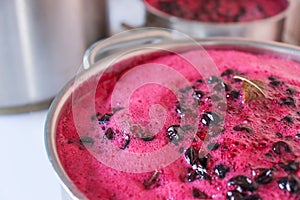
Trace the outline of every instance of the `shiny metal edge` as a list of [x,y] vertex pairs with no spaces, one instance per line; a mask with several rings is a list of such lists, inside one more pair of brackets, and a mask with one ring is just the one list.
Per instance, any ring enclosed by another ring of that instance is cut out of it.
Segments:
[[[88,200],[76,187],[72,182],[63,168],[58,156],[56,149],[56,143],[55,136],[57,121],[60,114],[60,110],[71,96],[74,89],[72,86],[75,80],[74,78],[61,90],[52,103],[47,116],[44,131],[44,138],[45,146],[48,158],[62,184],[63,187],[74,200]],[[282,43],[270,41],[271,42],[264,42],[240,38],[216,37],[200,39],[195,40],[200,43],[205,49],[217,49],[215,50],[224,49],[239,50],[252,53],[269,54],[280,57],[295,60],[296,62],[300,62],[300,47]],[[105,61],[100,63],[95,67],[91,68],[80,75],[82,80],[86,80],[94,74],[98,73],[106,67],[110,56]],[[155,44],[154,46],[166,48],[177,48],[186,45],[185,41],[179,41],[175,43],[169,43]],[[148,48],[147,53],[153,52],[153,48],[150,52]]]
[[[55,171],[58,178],[59,178],[61,185],[68,195],[74,200],[88,200],[88,198],[78,190],[76,186],[72,182],[63,168],[62,164],[59,159],[58,153],[56,150],[56,141],[55,134],[57,126],[57,123],[61,113],[60,112],[64,106],[66,102],[71,100],[72,94],[75,88],[73,87],[77,77],[84,80],[86,80],[91,77],[92,74],[96,74],[104,69],[108,65],[102,64],[101,66],[93,67],[88,70],[82,72],[75,77],[70,80],[61,90],[52,102],[49,108],[48,113],[46,117],[44,128],[44,140],[46,152],[51,165]],[[80,83],[82,84],[82,82],[80,79]]]
[[70,100],[73,89],[72,85],[76,79],[74,78],[68,82],[55,98],[49,108],[48,113],[46,117],[44,129],[44,139],[46,152],[49,160],[52,166],[55,171],[57,176],[60,181],[61,185],[68,195],[74,200],[88,200],[76,187],[68,176],[66,172],[63,168],[62,164],[59,159],[58,153],[56,150],[56,139],[55,134],[59,117],[61,113],[60,112],[63,107],[68,100]]
[[27,104],[14,106],[2,107],[0,107],[0,115],[14,114],[18,114],[23,113],[37,111],[44,109],[49,108],[49,105],[50,107],[52,100],[53,102],[54,97],[40,102]]
[[194,20],[190,20],[174,16],[164,12],[154,7],[144,0],[143,0],[144,6],[145,4],[146,13],[148,13],[152,15],[160,18],[169,22],[174,23],[175,23],[196,24],[200,26],[211,26],[215,27],[238,26],[250,25],[253,24],[271,22],[275,22],[285,17],[290,8],[290,0],[287,1],[288,5],[287,6],[284,10],[277,14],[273,16],[261,19],[251,21],[243,22],[229,22],[225,23],[209,22],[203,22]]

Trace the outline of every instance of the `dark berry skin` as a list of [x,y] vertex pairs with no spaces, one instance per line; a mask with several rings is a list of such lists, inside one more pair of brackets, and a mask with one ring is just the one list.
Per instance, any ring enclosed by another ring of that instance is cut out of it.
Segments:
[[188,182],[192,182],[196,180],[198,177],[198,175],[195,170],[190,169],[188,173],[187,174],[187,180]]
[[291,193],[295,193],[300,192],[300,182],[299,178],[293,175],[289,175],[291,176],[285,177],[280,178],[277,182],[280,189],[285,190]]
[[125,149],[129,146],[131,140],[129,135],[126,135],[125,137],[125,141],[123,145],[120,149],[124,150]]
[[155,171],[148,179],[144,180],[143,185],[146,190],[147,188],[147,190],[152,188],[156,186],[154,185],[157,185],[158,181],[159,173],[158,171]]
[[269,77],[270,82],[270,86],[271,85],[275,87],[279,86],[281,83],[281,81],[275,77]]
[[194,91],[192,95],[194,99],[195,98],[197,100],[199,100],[203,98],[205,94],[203,91],[197,90],[195,91]]
[[237,73],[236,70],[230,68],[225,70],[221,73],[222,78],[224,76],[231,77],[229,76],[233,75]]
[[267,184],[271,182],[273,180],[274,176],[273,171],[270,169],[264,168],[262,168],[257,171],[259,171],[257,175],[256,175],[254,180],[255,180],[256,183],[261,184]]
[[238,99],[240,95],[240,92],[236,90],[234,90],[230,92],[230,94],[234,99]]
[[251,179],[243,175],[240,175],[236,176],[232,178],[228,181],[228,184],[229,186],[233,185],[237,186],[237,190],[241,192],[246,191],[251,191],[251,192],[257,189],[257,185],[253,183]]
[[217,113],[215,112],[204,112],[204,114],[202,116],[201,120],[202,124],[207,125],[205,126],[213,125],[217,125],[221,123],[222,120],[223,122],[223,117]]
[[176,113],[180,114],[181,116],[183,114],[183,110],[179,104],[179,102],[175,109]]
[[274,87],[278,87],[281,83],[280,81],[270,81],[270,83],[269,84]]
[[210,180],[211,178],[207,172],[207,167],[209,160],[208,155],[204,156],[198,155],[198,156],[195,160],[192,166],[192,168],[196,171],[198,179],[201,179]]
[[245,196],[246,195],[237,191],[228,191],[226,196],[226,200],[243,200],[243,199]]
[[198,160],[198,151],[192,146],[186,150],[185,154],[185,158],[188,164],[192,165],[195,164],[196,160],[197,158]]
[[107,114],[109,113],[105,114],[99,119],[98,118],[98,123],[101,125],[103,125],[109,122],[112,115],[113,114]]
[[148,142],[154,140],[155,136],[153,135],[144,135],[144,137],[143,135],[141,139],[146,142]]
[[112,128],[111,128],[107,129],[107,131],[105,133],[105,137],[110,140],[113,139],[115,133],[114,132]]
[[232,90],[232,88],[230,84],[228,84],[224,83],[225,87],[225,91],[228,92]]
[[196,159],[194,164],[192,165],[200,166],[205,169],[206,169],[208,164],[209,158],[208,159],[209,155],[209,154],[205,156],[199,155],[198,155],[197,159]]
[[297,161],[290,161],[284,164],[282,164],[282,168],[283,168],[285,172],[290,173],[294,173],[298,171],[299,167],[299,162]]
[[178,133],[180,126],[178,125],[174,125],[170,126],[167,130],[167,137],[168,137],[170,142],[175,143],[173,144],[178,145],[178,142],[181,138],[179,132]]
[[220,165],[216,165],[214,169],[214,171],[217,175],[218,177],[222,179],[225,178],[227,172],[228,173],[230,171],[229,167],[226,166],[222,164],[218,164]]
[[279,102],[279,104],[283,105],[282,104],[289,106],[295,106],[296,104],[296,100],[292,97],[285,97],[287,98],[282,98]]
[[278,138],[283,138],[283,135],[281,133],[277,132],[276,135]]
[[233,130],[238,131],[246,131],[248,133],[253,133],[253,131],[252,127],[249,126],[244,124],[240,124],[235,126],[234,125]]
[[282,141],[277,141],[279,142],[275,142],[272,146],[272,149],[275,153],[279,155],[283,153],[283,152],[287,152],[288,153],[292,152],[292,151],[290,147],[286,142]]
[[217,150],[220,146],[220,144],[216,143],[210,143],[209,145],[208,143],[207,149],[213,151]]
[[249,196],[247,196],[242,199],[244,200],[262,200],[262,199],[259,195],[255,194]]
[[201,168],[197,168],[196,172],[198,176],[198,179],[202,180],[203,179],[207,180],[211,180],[211,178],[209,174],[208,174],[206,169]]
[[284,117],[280,120],[287,123],[288,124],[293,124],[294,122],[294,118],[291,116],[288,115]]
[[292,88],[288,88],[287,90],[286,88],[286,93],[289,95],[293,95],[295,92],[296,91]]
[[271,76],[267,78],[271,81],[274,81],[279,80],[279,79],[273,76]]
[[193,192],[193,197],[197,199],[208,199],[208,195],[196,188],[193,188],[192,194]]

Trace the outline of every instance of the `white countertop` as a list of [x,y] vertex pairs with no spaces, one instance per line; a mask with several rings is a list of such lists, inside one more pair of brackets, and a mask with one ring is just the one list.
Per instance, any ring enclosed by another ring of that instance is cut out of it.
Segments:
[[46,114],[46,110],[43,111],[13,115],[0,115],[0,130],[1,136],[0,157],[2,160],[0,166],[0,200],[53,200],[60,199],[60,187],[59,182],[48,160],[45,149],[44,142],[44,131],[43,131]]
[[[51,166],[45,151],[44,138],[44,124],[47,112],[46,110],[36,112],[11,115],[0,115],[0,136],[1,134],[0,157],[2,160],[0,166],[0,200],[61,200],[61,190],[58,177],[55,174]],[[120,25],[121,22],[126,22],[139,27],[143,22],[144,15],[141,0],[109,0],[110,8],[109,12],[110,16],[111,32],[114,33],[118,32],[122,29]]]

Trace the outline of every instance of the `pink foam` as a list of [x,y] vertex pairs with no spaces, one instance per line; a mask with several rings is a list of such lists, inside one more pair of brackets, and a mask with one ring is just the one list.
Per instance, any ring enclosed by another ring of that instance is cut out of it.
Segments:
[[[161,121],[153,121],[153,125],[161,126],[153,141],[143,141],[140,137],[132,134],[140,129],[125,132],[119,129],[116,118],[121,110],[115,113],[106,125],[99,125],[97,117],[91,118],[95,113],[89,113],[93,95],[89,95],[89,83],[81,88],[81,98],[73,108],[70,100],[62,112],[57,129],[56,142],[59,157],[65,170],[78,189],[91,200],[110,199],[194,199],[192,189],[196,188],[212,199],[226,199],[227,192],[235,187],[227,185],[229,179],[237,175],[245,175],[253,181],[252,169],[277,167],[278,171],[274,171],[274,179],[271,183],[264,185],[259,185],[254,194],[258,194],[263,200],[280,199],[299,199],[297,195],[279,189],[277,182],[279,178],[287,175],[278,163],[290,160],[300,161],[300,140],[296,138],[300,125],[300,116],[296,113],[300,99],[299,63],[266,55],[257,55],[235,51],[217,51],[209,50],[209,54],[217,65],[221,73],[226,69],[230,68],[240,71],[241,76],[262,81],[266,84],[266,90],[268,99],[266,104],[259,101],[247,103],[243,103],[243,91],[238,99],[227,98],[228,108],[224,124],[225,130],[215,141],[221,145],[216,151],[211,151],[207,171],[212,180],[196,180],[189,183],[186,178],[187,170],[191,167],[182,155],[174,162],[158,170],[158,177],[149,188],[145,187],[145,181],[149,180],[155,172],[135,173],[126,173],[107,166],[96,159],[95,155],[101,154],[101,142],[105,141],[114,146],[121,152],[140,153],[152,152],[168,145],[177,146],[169,142],[166,136],[166,129],[171,125],[180,124],[180,116],[176,111],[177,99],[175,94],[170,90],[156,84],[148,84],[135,90],[130,99],[129,116],[132,122],[145,126],[151,122],[149,112],[151,111],[155,119],[165,119]],[[175,55],[168,55],[145,62],[165,64],[185,76],[195,86],[195,90],[202,89],[206,95],[201,99],[198,114],[211,110],[207,84],[196,82],[203,77],[194,70],[188,62]],[[100,113],[98,119],[106,113],[112,113],[110,102],[113,89],[118,81],[125,77],[128,69],[117,68],[103,76],[100,83],[97,88],[95,110]],[[278,156],[272,149],[272,145],[278,141],[285,141],[291,148],[294,154],[284,153]],[[198,148],[203,144],[201,137],[206,135],[208,128],[199,122],[198,132],[192,145]],[[223,164],[229,167],[229,171],[223,180],[214,173],[214,165]],[[224,76],[223,81],[235,90],[241,90],[241,82],[237,82],[231,77]],[[280,105],[280,100],[287,96],[293,96],[297,102],[295,106]],[[246,124],[252,127],[253,133],[232,130],[237,124]],[[274,76],[284,83],[280,87],[274,87],[269,84],[269,76]],[[103,138],[108,128],[112,128],[115,132],[114,138],[110,140]],[[85,143],[84,147],[79,141],[84,135],[93,139],[93,143]],[[281,119],[290,114],[295,120],[293,124],[288,124]],[[131,139],[127,147],[122,151],[126,135],[130,135]],[[296,92],[292,95],[286,93],[286,88],[293,88]],[[196,52],[186,52],[186,57],[194,56]],[[181,89],[182,83],[178,82],[176,88]],[[80,123],[75,126],[74,119],[76,123],[79,115]],[[282,134],[283,138],[278,137],[278,131]],[[160,104],[162,106],[154,107],[150,105]],[[300,174],[298,170],[295,175],[299,178]],[[76,107],[76,117],[72,116]],[[127,164],[122,162],[119,167]],[[149,76],[146,70],[144,76]],[[134,81],[132,77],[128,80]]]

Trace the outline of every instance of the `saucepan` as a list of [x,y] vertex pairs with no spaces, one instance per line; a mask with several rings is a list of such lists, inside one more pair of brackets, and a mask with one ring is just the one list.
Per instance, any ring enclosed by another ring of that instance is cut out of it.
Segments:
[[48,107],[51,101],[64,84],[65,84],[75,75],[77,70],[81,63],[81,59],[86,48],[94,42],[106,36],[107,31],[106,0],[10,0],[6,1],[1,1],[0,6],[0,95],[0,113],[15,113],[35,110]]
[[[172,31],[142,30],[136,30],[131,32],[124,38],[117,38],[117,40],[102,41],[94,44],[87,50],[84,59],[84,64],[83,71],[63,88],[55,99],[50,108],[45,125],[45,143],[49,159],[59,178],[64,189],[64,199],[70,199],[74,200],[83,199],[88,199],[75,185],[64,168],[57,149],[57,131],[60,119],[66,106],[70,106],[70,101],[72,101],[72,96],[77,89],[83,87],[88,87],[90,83],[94,82],[93,78],[107,68],[115,58],[127,49],[139,49],[129,56],[125,56],[124,59],[117,63],[125,66],[134,63],[130,62],[139,58],[146,59],[152,56],[156,53],[159,53],[159,49],[166,49],[171,51],[175,50],[180,51],[188,51],[194,47],[189,42],[183,39],[172,37]],[[215,37],[213,38],[197,39],[196,41],[202,45],[206,49],[224,49],[237,50],[260,54],[267,54],[293,60],[300,63],[300,48],[298,47],[276,42],[264,42],[242,38]]]
[[[285,0],[267,1],[263,0],[253,1],[224,1],[214,0],[208,1],[204,0],[196,1],[192,0],[188,1],[179,1],[171,0],[167,1],[159,0],[143,0],[146,11],[146,26],[161,27],[173,29],[183,32],[193,37],[200,38],[216,36],[245,37],[257,40],[272,40],[281,41],[284,26],[284,22],[290,3]],[[276,14],[268,16],[265,8],[274,7],[272,4],[280,5],[281,7]],[[253,10],[252,13],[253,19],[245,19],[246,17],[247,9]],[[265,7],[261,6],[260,3],[265,5]],[[230,7],[230,4],[237,4]],[[251,5],[241,5],[244,4],[250,4]],[[259,16],[256,20],[256,15]],[[240,4],[240,6],[235,6]]]

